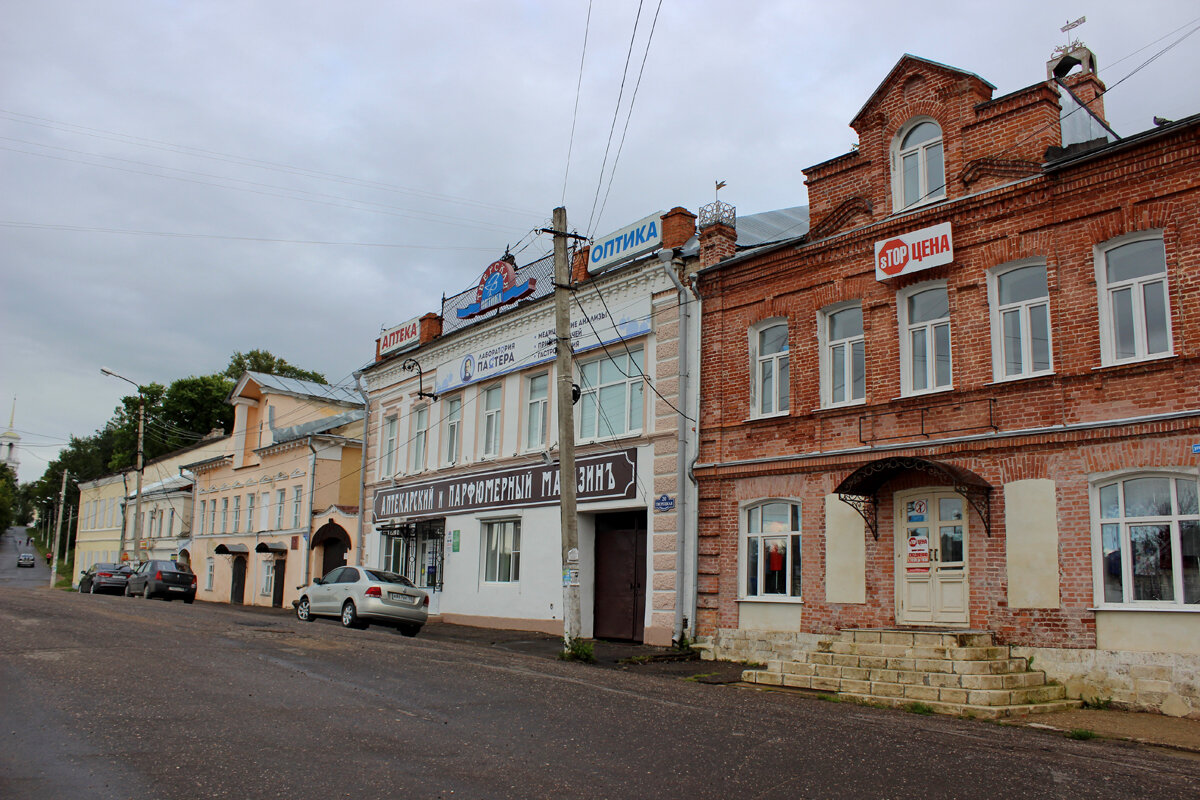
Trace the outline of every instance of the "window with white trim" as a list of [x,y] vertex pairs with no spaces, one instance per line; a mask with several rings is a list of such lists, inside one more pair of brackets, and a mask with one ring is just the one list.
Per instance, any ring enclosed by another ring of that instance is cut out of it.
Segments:
[[1096,248],[1096,271],[1100,297],[1102,351],[1102,360],[1105,365],[1137,361],[1167,355],[1173,351],[1165,253],[1161,231],[1150,231],[1117,238]]
[[1052,372],[1049,302],[1046,264],[1027,264],[1001,266],[988,274],[992,304],[991,321],[993,339],[994,377],[998,380],[1027,377]]
[[278,489],[276,493],[275,518],[274,530],[282,530],[283,526],[286,497],[286,489]]
[[172,506],[168,512],[167,535],[170,536],[174,535],[175,510]]
[[409,471],[414,473],[425,470],[428,429],[429,406],[425,405],[413,410],[413,428],[411,462]]
[[498,384],[481,391],[482,399],[482,456],[487,457],[494,457],[498,455],[500,448],[502,401],[502,386]]
[[548,422],[548,408],[549,374],[545,372],[526,378],[527,393],[525,423],[526,427],[525,436],[525,450],[539,450],[545,448],[547,444]]
[[268,490],[261,493],[261,506],[262,510],[261,515],[260,530],[268,530],[270,525],[270,494]]
[[751,417],[787,414],[790,404],[789,352],[788,325],[784,319],[767,320],[750,328],[750,344],[752,379],[751,384]]
[[644,425],[644,395],[643,364],[644,352],[641,346],[627,349],[610,347],[609,353],[580,364],[578,370],[581,394],[577,412],[579,436],[583,441],[622,436],[642,430]]
[[460,457],[462,422],[462,401],[460,396],[446,400],[445,420],[446,424],[445,443],[445,463],[451,465],[456,464]]
[[254,517],[256,494],[252,492],[246,495],[247,500],[246,507],[246,532],[252,532],[254,528]]
[[214,585],[215,569],[215,559],[210,557],[206,561],[206,590],[212,591]]
[[232,519],[231,532],[237,532],[240,530],[241,512],[241,495],[236,495],[233,499]]
[[199,517],[199,532],[202,536],[208,532],[206,522],[206,517],[207,501],[203,499],[200,504]]
[[946,198],[946,191],[942,129],[930,117],[912,119],[899,130],[892,146],[892,162],[894,206],[897,211]]
[[865,400],[865,346],[862,309],[861,304],[857,302],[844,303],[822,310],[819,314],[819,330],[821,345],[821,381],[823,406],[828,407],[860,403]]
[[221,499],[220,524],[219,532],[225,533],[227,529],[228,511],[228,504],[229,506],[228,497]]
[[302,486],[293,486],[293,500],[291,528],[299,528],[301,523],[302,503]]
[[1096,521],[1097,589],[1098,601],[1106,605],[1200,608],[1200,506],[1196,476],[1170,472],[1147,472],[1093,482],[1093,517]]
[[801,598],[801,504],[796,501],[771,500],[743,508],[742,598]]
[[947,389],[952,385],[951,343],[948,292],[944,284],[922,284],[900,292],[898,300],[901,334],[900,346],[902,369],[902,393],[906,395],[919,394]]
[[217,533],[217,516],[217,502],[216,498],[209,501],[209,509],[208,528],[209,532],[214,534]]
[[397,416],[389,416],[385,418],[381,434],[380,459],[380,478],[388,478],[396,474],[396,457],[398,422]]
[[516,520],[497,520],[483,523],[484,582],[511,583],[519,581],[520,573],[520,522]]
[[261,594],[265,596],[272,595],[275,576],[275,558],[268,558],[262,562],[263,566],[261,587]]

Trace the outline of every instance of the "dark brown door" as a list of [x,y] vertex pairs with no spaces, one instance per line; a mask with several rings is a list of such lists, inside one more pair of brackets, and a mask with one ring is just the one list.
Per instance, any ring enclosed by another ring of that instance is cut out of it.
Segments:
[[327,574],[334,569],[338,567],[346,564],[346,556],[347,548],[346,543],[335,539],[327,539],[323,545],[322,566],[321,576]]
[[641,642],[644,634],[646,551],[645,513],[597,514],[595,540],[595,584],[593,618],[594,638],[615,639]]
[[244,599],[244,594],[246,571],[246,557],[238,556],[233,559],[232,570],[231,593],[231,603],[236,604],[242,604]]
[[280,558],[275,561],[272,606],[277,608],[281,608],[283,604],[283,597],[284,583],[286,571],[286,558]]

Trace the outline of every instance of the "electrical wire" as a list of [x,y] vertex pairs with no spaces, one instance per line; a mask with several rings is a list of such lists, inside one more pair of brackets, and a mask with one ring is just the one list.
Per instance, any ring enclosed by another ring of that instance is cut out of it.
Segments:
[[579,74],[570,135],[564,175],[562,198],[560,205],[565,207],[571,157],[573,148],[573,142],[578,114],[579,103],[581,95],[581,88],[588,37],[590,30],[590,20],[592,9],[592,0],[589,0],[579,69]]

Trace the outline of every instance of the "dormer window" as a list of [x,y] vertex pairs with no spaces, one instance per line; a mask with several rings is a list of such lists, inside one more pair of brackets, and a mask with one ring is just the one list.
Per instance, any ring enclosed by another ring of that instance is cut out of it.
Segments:
[[909,122],[898,132],[893,153],[893,178],[895,207],[898,211],[945,198],[946,194],[942,132],[937,123],[927,118],[919,118]]

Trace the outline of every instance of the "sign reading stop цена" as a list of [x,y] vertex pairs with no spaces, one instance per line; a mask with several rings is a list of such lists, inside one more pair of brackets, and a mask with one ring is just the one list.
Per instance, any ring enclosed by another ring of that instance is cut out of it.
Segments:
[[875,255],[876,279],[881,281],[953,262],[953,247],[951,223],[947,222],[875,242]]

